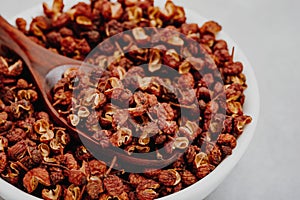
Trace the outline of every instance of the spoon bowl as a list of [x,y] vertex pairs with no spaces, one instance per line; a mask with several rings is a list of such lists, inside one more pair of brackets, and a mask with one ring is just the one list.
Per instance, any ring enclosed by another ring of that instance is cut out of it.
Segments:
[[35,43],[18,30],[11,25],[0,15],[0,43],[6,46],[12,50],[23,59],[35,83],[45,107],[52,119],[59,125],[68,129],[72,135],[74,139],[80,139],[85,144],[89,144],[85,147],[97,158],[109,162],[115,157],[117,158],[119,169],[130,171],[141,172],[148,168],[162,168],[174,162],[180,156],[179,152],[174,151],[172,155],[168,158],[163,160],[151,160],[142,158],[142,156],[137,156],[129,155],[123,150],[115,147],[105,148],[101,147],[98,142],[85,133],[70,125],[57,111],[54,107],[51,101],[51,90],[56,83],[62,78],[62,74],[69,68],[80,67],[80,70],[90,70],[91,66],[76,60],[65,57],[54,53]]
[[[52,89],[55,85],[62,77],[63,74],[67,69],[72,68],[77,68],[81,66],[79,65],[73,65],[69,64],[67,65],[61,65],[54,68],[48,72],[45,76],[44,86],[44,90],[46,94],[50,95]],[[51,99],[51,97],[47,97],[50,99]]]

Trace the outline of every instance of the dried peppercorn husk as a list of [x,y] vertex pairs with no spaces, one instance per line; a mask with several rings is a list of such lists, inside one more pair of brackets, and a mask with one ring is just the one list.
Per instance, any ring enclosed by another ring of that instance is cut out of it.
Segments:
[[35,168],[30,171],[26,173],[23,179],[23,184],[25,188],[26,188],[29,193],[33,192],[37,187],[37,186],[39,183],[44,185],[46,186],[50,186],[50,178],[48,173],[45,169],[39,168]]

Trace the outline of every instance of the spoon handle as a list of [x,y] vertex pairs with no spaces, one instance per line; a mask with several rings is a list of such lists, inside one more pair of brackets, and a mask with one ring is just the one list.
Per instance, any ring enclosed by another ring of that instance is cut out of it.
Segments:
[[6,30],[8,26],[7,27],[7,22],[0,14],[0,39],[1,45],[5,45],[6,46],[10,49],[12,50],[23,59],[26,64],[26,65],[30,65],[30,61],[25,52],[24,52],[16,41],[12,39],[8,32]]
[[76,60],[72,59],[56,54],[37,44],[30,39],[26,36],[20,31],[11,25],[0,15],[0,40],[3,44],[11,49],[14,49],[17,54],[24,60],[26,64],[31,63],[30,67],[34,69],[38,74],[39,72],[40,77],[44,77],[50,70],[57,66],[68,64],[81,64],[81,62]]

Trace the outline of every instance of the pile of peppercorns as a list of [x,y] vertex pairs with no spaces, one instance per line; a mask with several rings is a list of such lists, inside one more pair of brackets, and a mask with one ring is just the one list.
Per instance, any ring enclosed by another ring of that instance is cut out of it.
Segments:
[[[77,69],[68,70],[52,90],[53,94],[53,103],[72,126],[84,125],[86,130],[90,131],[90,136],[96,140],[104,147],[112,145],[122,148],[129,153],[156,151],[158,147],[169,146],[167,154],[178,148],[184,150],[182,156],[172,164],[163,169],[154,170],[150,167],[143,173],[130,173],[113,169],[118,163],[118,157],[107,163],[95,159],[79,141],[71,140],[69,132],[63,127],[59,127],[52,122],[47,113],[37,106],[40,101],[34,85],[28,77],[22,61],[10,52],[0,57],[0,172],[3,179],[31,194],[46,199],[92,199],[149,200],[171,194],[191,185],[208,175],[226,156],[231,154],[236,144],[238,136],[242,134],[245,125],[251,122],[251,117],[244,115],[243,106],[245,100],[244,91],[247,87],[242,63],[234,61],[225,41],[216,39],[216,35],[221,29],[220,25],[212,21],[207,22],[200,27],[196,24],[186,24],[184,8],[174,5],[173,1],[167,1],[165,8],[154,7],[153,1],[123,0],[112,2],[105,0],[92,0],[90,4],[78,3],[64,13],[62,0],[54,0],[53,6],[43,5],[45,15],[34,18],[27,31],[25,20],[20,18],[16,20],[18,28],[34,41],[52,51],[75,59],[84,60],[94,47],[105,39],[127,30],[133,30],[133,35],[123,38],[129,49],[129,53],[114,60],[104,71],[102,66],[109,58],[96,55],[91,58],[90,62],[99,66],[93,73],[94,77],[87,76]],[[182,44],[179,39],[162,40],[167,47],[140,50],[134,48],[132,41],[144,41],[146,33],[140,27],[165,28],[173,33],[177,31],[198,43],[201,51],[208,55],[204,60],[191,59],[186,62],[179,54],[192,55],[195,47],[186,46],[178,53],[176,45]],[[83,89],[94,78],[98,81],[93,90],[87,90],[77,95],[86,101],[77,102],[72,97],[75,87]],[[173,89],[167,86],[162,72],[169,72],[163,65],[177,71]],[[182,119],[181,109],[199,110],[200,118]],[[195,73],[192,69],[205,66],[211,70],[202,75]],[[139,128],[139,137],[133,137],[131,123]],[[106,51],[116,52],[115,45],[107,45]],[[156,159],[163,159],[163,154],[158,150]],[[181,101],[174,101],[173,93]],[[95,124],[100,124],[103,129],[99,130]],[[128,108],[121,107],[128,101]],[[220,76],[213,73],[216,68]],[[78,84],[77,76],[81,77]]]

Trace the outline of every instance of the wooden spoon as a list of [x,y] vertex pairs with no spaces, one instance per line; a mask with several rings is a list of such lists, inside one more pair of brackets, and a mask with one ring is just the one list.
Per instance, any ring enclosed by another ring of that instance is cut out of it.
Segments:
[[72,59],[56,54],[33,42],[21,32],[12,26],[0,15],[0,42],[12,50],[22,58],[26,64],[30,72],[42,99],[44,103],[44,106],[54,121],[61,126],[67,128],[76,137],[80,136],[80,138],[84,144],[88,144],[87,147],[96,158],[107,161],[112,159],[115,155],[117,157],[119,166],[123,169],[132,171],[132,169],[142,172],[141,170],[148,168],[156,168],[165,167],[175,161],[179,157],[179,153],[175,153],[165,160],[154,160],[144,159],[141,157],[130,156],[120,149],[112,148],[105,149],[100,147],[99,143],[83,132],[69,125],[67,121],[62,117],[59,114],[53,106],[49,99],[51,89],[58,80],[61,79],[62,75],[66,69],[76,66],[79,67],[82,63],[76,60]]

